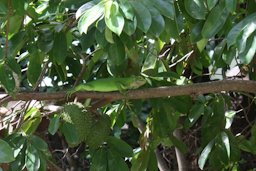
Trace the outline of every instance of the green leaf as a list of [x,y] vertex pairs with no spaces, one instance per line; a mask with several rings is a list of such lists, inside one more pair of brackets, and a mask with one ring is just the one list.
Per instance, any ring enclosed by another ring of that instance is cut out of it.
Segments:
[[202,29],[202,36],[207,39],[212,37],[218,33],[224,25],[229,14],[225,7],[222,5],[217,5],[217,6],[213,8],[208,16]]
[[124,141],[115,137],[109,137],[107,141],[107,142],[111,149],[116,151],[121,157],[132,157],[133,153],[131,146]]
[[158,9],[161,14],[173,20],[174,20],[175,16],[175,11],[174,4],[173,0],[150,0],[150,3],[153,3],[156,8]]
[[193,105],[188,116],[188,118],[190,122],[190,126],[194,125],[194,123],[198,120],[200,116],[204,114],[204,105],[202,104],[198,103],[194,105]]
[[109,149],[107,154],[108,156],[107,155],[108,161],[108,170],[111,171],[118,171],[116,170],[125,171],[129,171],[129,169],[123,158],[120,157],[120,156],[110,149]]
[[36,149],[37,149],[41,151],[47,151],[48,150],[48,146],[46,142],[41,138],[39,136],[33,135],[30,137],[31,143]]
[[205,164],[207,160],[207,158],[208,158],[214,144],[214,140],[212,140],[212,142],[211,140],[203,150],[198,160],[198,164],[200,169],[203,170]]
[[119,6],[117,2],[115,1],[116,2],[111,1],[107,1],[105,5],[105,22],[108,28],[113,32],[120,36],[120,35],[122,32],[124,25],[125,21],[123,16],[122,15],[119,10]]
[[108,42],[113,44],[114,42],[115,44],[113,37],[113,35],[110,29],[108,28],[106,28],[105,31],[105,38]]
[[118,39],[116,39],[114,44],[111,44],[108,49],[108,66],[112,74],[116,75],[121,73],[126,70],[127,64],[127,60],[125,52],[125,48],[121,41]]
[[229,159],[230,157],[230,152],[231,148],[230,147],[230,143],[228,135],[224,132],[222,132],[221,135],[222,141],[225,146],[227,153]]
[[226,122],[225,129],[229,129],[231,126],[234,118],[236,114],[236,111],[230,110],[225,112]]
[[140,154],[137,154],[133,157],[132,162],[132,164],[131,171],[146,171],[148,167],[148,164],[150,156],[150,151],[148,150],[145,151],[143,150],[138,153]]
[[225,0],[227,10],[230,12],[235,12],[237,4],[237,0]]
[[175,16],[174,20],[167,18],[165,18],[165,29],[160,36],[160,39],[166,42],[169,42],[170,41],[170,37],[174,39],[178,40],[180,39],[179,34],[180,30],[178,29],[178,25],[176,17]]
[[197,19],[205,19],[205,17],[207,13],[207,9],[204,3],[204,0],[184,0],[185,8],[189,15],[194,18]]
[[152,17],[152,23],[149,29],[149,33],[152,33],[154,36],[159,37],[160,35],[163,31],[165,27],[165,23],[164,19],[161,14],[160,14],[156,8],[150,7],[148,8]]
[[128,20],[125,20],[124,30],[126,34],[128,34],[130,36],[136,31],[137,25],[137,20],[135,16],[134,19],[132,21]]
[[193,42],[197,42],[201,40],[202,38],[201,31],[203,26],[203,22],[199,22],[195,24],[192,28],[190,36],[190,40]]
[[246,25],[243,30],[240,34],[237,40],[238,50],[239,48],[239,53],[245,52],[243,51],[245,50],[248,38],[255,32],[256,28],[256,23],[250,23]]
[[[227,43],[228,47],[229,47],[236,43],[236,41],[238,37],[241,33],[243,30],[248,28],[248,25],[256,25],[256,20],[255,22],[256,14],[256,13],[254,13],[250,15],[245,18],[233,27],[230,31],[227,36]],[[246,33],[248,34],[247,31]]]
[[10,93],[14,91],[15,89],[15,80],[12,73],[4,63],[0,63],[0,83],[7,91],[8,92]]
[[95,6],[95,3],[92,1],[90,1],[84,4],[80,7],[79,8],[76,12],[76,19],[80,18],[82,14],[83,14],[88,10],[94,6]]
[[18,15],[14,15],[10,17],[9,20],[9,28],[10,26],[9,30],[9,34],[8,37],[10,38],[17,33],[18,33],[19,30],[23,22],[23,16]]
[[107,150],[105,148],[101,148],[97,150],[92,156],[92,162],[91,166],[90,171],[106,171],[107,169],[108,162],[107,155]]
[[40,76],[42,69],[42,65],[41,67],[44,58],[44,54],[41,52],[37,50],[33,50],[30,54],[29,57],[29,61],[30,59],[29,64],[27,74],[29,82],[33,85],[35,85],[37,83],[38,79]]
[[50,123],[48,128],[48,132],[52,135],[54,135],[57,131],[60,125],[60,118],[57,114],[57,116],[55,115],[54,117],[50,119]]
[[106,2],[102,1],[101,2],[89,9],[85,11],[83,15],[80,18],[78,22],[78,29],[82,35],[83,32],[84,33],[86,34],[88,30],[88,28],[104,14],[104,3]]
[[142,31],[146,33],[149,29],[151,25],[152,21],[152,17],[148,9],[140,2],[136,1],[137,2],[133,1],[130,1],[131,4],[135,11],[135,13],[137,21],[137,25]]
[[134,11],[131,5],[128,0],[118,0],[120,1],[119,5],[126,19],[133,21],[135,16]]
[[0,163],[7,163],[11,162],[15,160],[14,156],[14,152],[8,143],[1,139],[0,140]]
[[246,47],[245,51],[243,53],[239,54],[239,57],[241,61],[241,63],[245,64],[249,64],[252,60],[256,52],[256,34],[252,34],[254,35],[250,36],[248,41]]
[[29,145],[26,151],[26,167],[28,171],[34,171],[39,169],[40,167],[40,159],[38,153],[38,151],[31,145]]
[[65,139],[70,146],[75,146],[79,144],[80,142],[78,134],[74,125],[69,123],[66,123],[65,121],[65,123],[61,125],[60,130],[64,136],[65,138]]
[[54,37],[54,41],[53,46],[50,53],[51,58],[59,65],[63,64],[63,63],[65,60],[67,56],[67,43],[66,34],[63,32],[55,32]]
[[17,62],[15,58],[7,58],[6,61],[7,66],[20,77],[21,77],[21,68],[19,64]]
[[218,2],[218,0],[207,0],[208,9],[211,10],[212,10],[213,6],[214,8],[215,6]]
[[8,57],[10,57],[15,58],[17,54],[24,46],[28,39],[27,33],[22,31],[21,33],[21,31],[19,32],[12,37],[9,41],[8,52]]
[[30,135],[34,133],[38,127],[42,119],[41,117],[36,117],[25,121],[22,125],[20,129],[26,133],[28,135]]

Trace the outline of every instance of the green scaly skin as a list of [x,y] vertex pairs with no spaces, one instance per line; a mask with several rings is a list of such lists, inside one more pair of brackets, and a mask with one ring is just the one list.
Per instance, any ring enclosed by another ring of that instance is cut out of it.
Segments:
[[76,87],[68,92],[67,94],[69,98],[73,93],[75,93],[81,91],[87,91],[106,92],[119,91],[123,91],[131,89],[136,89],[142,86],[146,83],[146,81],[143,77],[139,76],[133,76],[135,77],[121,78],[108,78],[100,79],[89,82],[85,84],[81,84]]

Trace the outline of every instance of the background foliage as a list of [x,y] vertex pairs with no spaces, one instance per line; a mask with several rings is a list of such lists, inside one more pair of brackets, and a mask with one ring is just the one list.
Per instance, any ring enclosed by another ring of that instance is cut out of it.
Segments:
[[[3,91],[14,97],[17,92],[25,91],[55,92],[68,90],[80,83],[85,83],[95,79],[143,76],[147,81],[143,88],[163,86],[182,85],[225,79],[244,79],[255,80],[256,22],[256,2],[252,0],[103,0],[89,1],[85,0],[0,0],[0,85]],[[44,170],[48,169],[115,170],[156,170],[165,168],[173,170],[177,169],[177,151],[175,156],[174,147],[185,156],[182,161],[184,167],[194,170],[200,169],[211,170],[253,170],[256,166],[256,157],[255,95],[243,93],[222,92],[215,94],[194,94],[190,96],[168,97],[144,100],[120,100],[105,104],[93,110],[94,100],[87,100],[67,105],[65,100],[37,102],[33,101],[2,104],[1,108],[9,111],[1,115],[0,164],[4,170]],[[93,131],[89,135],[85,134],[88,129]],[[65,117],[65,112],[69,118]]]

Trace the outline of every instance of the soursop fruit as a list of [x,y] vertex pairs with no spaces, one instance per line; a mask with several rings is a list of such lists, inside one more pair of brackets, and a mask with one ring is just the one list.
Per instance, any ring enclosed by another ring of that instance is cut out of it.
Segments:
[[93,118],[92,114],[85,109],[84,108],[82,104],[78,103],[70,103],[65,105],[61,117],[62,115],[63,120],[74,125],[75,128],[79,137],[79,143],[85,141],[88,135],[91,131],[91,130],[93,123]]
[[88,147],[95,149],[99,147],[107,138],[111,131],[111,121],[109,116],[107,115],[100,115],[100,117],[94,123],[91,129],[91,131],[88,136],[87,139],[86,143],[90,146]]

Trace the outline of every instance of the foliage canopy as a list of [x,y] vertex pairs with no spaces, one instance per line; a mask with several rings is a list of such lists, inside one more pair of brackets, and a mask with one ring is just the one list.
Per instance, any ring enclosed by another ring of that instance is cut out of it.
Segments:
[[[12,170],[39,170],[67,168],[109,171],[122,170],[130,170],[134,171],[176,169],[178,163],[189,169],[222,170],[248,170],[256,167],[250,160],[255,160],[256,150],[255,98],[253,93],[224,91],[216,93],[203,94],[196,92],[182,96],[143,99],[138,95],[137,100],[127,99],[116,100],[111,98],[93,99],[76,99],[74,103],[65,104],[74,98],[59,99],[55,92],[65,92],[80,84],[85,84],[94,80],[100,80],[100,91],[109,90],[110,97],[113,89],[125,96],[133,89],[141,89],[145,92],[154,86],[157,94],[161,86],[188,86],[205,82],[230,79],[255,80],[256,26],[256,1],[250,0],[83,0],[0,0],[0,85],[1,89],[0,110],[1,127],[0,154],[1,168]],[[47,95],[56,97],[54,101],[35,101],[36,97],[31,96],[29,102],[21,101],[15,104],[5,99],[9,97],[18,101],[20,92],[43,92]],[[146,83],[138,85],[134,82],[132,87],[126,84],[128,79],[141,76]],[[118,85],[118,89],[110,87]],[[8,93],[8,97],[1,96]],[[170,162],[177,158],[177,162]]]

